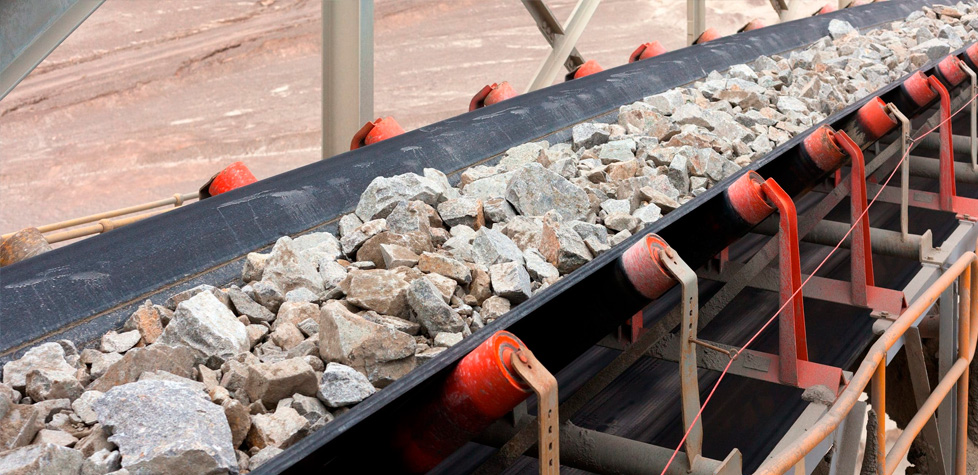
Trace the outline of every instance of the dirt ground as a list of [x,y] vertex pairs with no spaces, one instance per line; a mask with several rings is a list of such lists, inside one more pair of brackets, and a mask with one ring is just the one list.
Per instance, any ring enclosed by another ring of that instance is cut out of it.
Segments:
[[[208,177],[231,162],[243,160],[260,179],[321,159],[321,0],[170,0],[161,2],[116,0],[105,3],[0,104],[0,234],[197,190]],[[409,130],[464,112],[472,95],[486,83],[508,80],[521,92],[550,48],[521,4],[515,0],[377,0],[375,7],[375,116],[392,115]],[[636,45],[656,39],[672,50],[685,44],[685,2],[681,0],[603,0],[577,47],[584,56],[608,67],[623,64]],[[728,35],[754,17],[772,23],[777,19],[767,0],[709,1],[707,24]],[[558,18],[567,18],[575,0],[548,0]],[[804,9],[814,11],[826,0],[819,0]]]

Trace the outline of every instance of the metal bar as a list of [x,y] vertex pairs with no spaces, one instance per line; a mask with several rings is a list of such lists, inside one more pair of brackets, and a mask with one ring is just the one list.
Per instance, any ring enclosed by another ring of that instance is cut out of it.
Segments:
[[0,100],[4,97],[18,84],[99,7],[103,4],[105,0],[80,0],[56,2],[41,2],[29,0],[0,2],[0,28],[3,32],[3,40],[0,44],[0,57],[7,61],[0,61]]
[[[872,228],[871,239],[872,252],[876,254],[913,260],[919,260],[922,252],[927,252],[932,246],[932,238],[929,230],[922,235],[908,234],[905,239],[900,232],[877,228]],[[834,246],[840,242],[849,230],[849,225],[841,222],[824,220],[817,223],[815,227],[802,238],[803,242],[830,246]],[[775,235],[777,230],[776,225],[773,220],[769,219],[764,221],[753,229],[752,232],[769,236]],[[842,248],[849,248],[851,243],[848,239],[842,243]]]
[[[956,284],[952,284],[941,294],[939,318],[938,379],[944,379],[947,375],[957,358],[957,327],[956,323],[957,311],[957,297]],[[954,441],[956,417],[955,402],[953,398],[946,398],[940,402],[940,409],[937,413],[937,421],[941,439],[950,442],[942,446],[945,467],[954,467],[954,455],[956,448]]]
[[[594,473],[658,475],[664,470],[674,450],[580,427],[569,422],[563,422],[560,426],[561,461],[563,465]],[[695,467],[690,467],[685,457],[677,457],[664,473],[668,475],[740,475],[742,460],[740,452],[735,449],[726,459],[720,461],[704,457],[699,458]],[[497,447],[516,436],[521,431],[505,423],[496,423],[478,437],[477,442]],[[531,454],[532,446],[526,450]]]
[[[964,370],[958,381],[956,407],[957,412],[956,423],[956,448],[954,456],[955,466],[955,473],[959,475],[965,475],[967,463],[967,429],[969,372]],[[962,275],[959,281],[958,332],[958,356],[959,360],[965,359],[970,361],[970,347],[969,343],[970,331],[969,322],[971,313],[972,295],[972,265]]]
[[953,209],[953,198],[956,194],[954,175],[952,145],[953,138],[950,120],[952,112],[950,95],[942,83],[935,76],[928,76],[928,83],[932,89],[940,95],[940,112],[941,122],[939,128],[939,133],[941,138],[940,157],[940,171],[939,188],[940,206],[942,210],[949,211]]
[[[522,0],[523,4],[537,25],[541,33],[548,42],[552,49],[555,45],[556,39],[564,34],[564,29],[546,3],[542,0]],[[564,67],[570,72],[581,65],[585,62],[582,56],[575,47],[571,51],[567,59],[564,63]]]
[[364,123],[373,119],[373,27],[374,7],[373,0],[322,0],[323,27],[322,108],[322,158],[325,159],[350,150],[350,140]]
[[689,466],[696,466],[697,459],[702,455],[703,432],[702,421],[696,418],[700,408],[698,371],[695,342],[697,338],[698,304],[698,289],[696,273],[668,246],[659,256],[659,262],[665,267],[667,272],[681,284],[682,292],[681,300],[682,318],[679,343],[682,410],[683,416],[683,427],[689,431],[684,443]]
[[[172,205],[176,207],[182,206],[187,201],[198,198],[199,192],[184,194],[176,194],[171,198],[165,199],[143,204],[72,219],[37,227],[40,232],[44,233],[56,230],[75,226],[100,220],[155,208],[159,207]],[[0,236],[4,240],[15,233],[9,233]]]
[[[885,360],[887,351],[926,310],[936,301],[944,290],[954,283],[960,274],[975,261],[975,252],[966,252],[919,297],[877,340],[872,346],[845,388],[825,416],[805,434],[794,441],[783,450],[763,463],[755,473],[757,475],[774,475],[786,472],[836,429],[852,408],[876,371],[877,367]],[[889,455],[893,456],[899,452],[892,448]],[[896,468],[896,463],[886,465]]]
[[843,422],[842,431],[836,431],[837,436],[834,444],[836,452],[832,459],[829,475],[850,475],[856,472],[858,450],[866,415],[866,404],[862,402],[857,402],[852,410]]
[[565,29],[566,33],[556,38],[553,48],[547,58],[541,63],[530,84],[527,88],[526,92],[537,90],[551,85],[555,79],[561,66],[566,60],[582,34],[594,12],[597,8],[601,0],[579,0],[570,16]]
[[870,238],[871,238],[866,191],[866,172],[865,161],[862,151],[848,135],[841,131],[836,134],[836,138],[845,152],[849,155],[851,160],[850,181],[850,222],[853,228],[853,232],[850,237],[851,249],[850,257],[851,267],[851,298],[856,304],[865,306],[868,302],[868,287],[875,285]]
[[885,473],[886,462],[886,446],[885,423],[886,418],[885,409],[885,401],[886,397],[885,392],[886,380],[885,382],[886,367],[885,362],[880,362],[876,368],[872,379],[871,394],[871,404],[874,411],[877,416],[876,430],[874,435],[876,440],[875,447],[876,449],[874,455],[876,456],[874,473],[879,474]]
[[[911,379],[911,383],[917,409],[920,410],[931,390],[926,365],[923,354],[923,347],[918,328],[910,326],[904,336],[905,350]],[[925,454],[928,460],[928,467],[933,467],[936,473],[946,473],[942,451],[942,444],[935,417],[931,416],[922,430],[922,435],[930,447]]]
[[687,0],[687,45],[692,45],[695,40],[706,30],[705,22],[706,10],[706,0]]
[[532,389],[537,398],[538,410],[537,414],[539,474],[544,475],[554,475],[559,474],[559,442],[558,409],[559,404],[557,382],[555,378],[533,355],[528,349],[523,348],[519,351],[513,353],[511,357],[514,370]]
[[98,223],[74,229],[49,234],[44,237],[51,244],[52,244],[90,235],[103,233],[165,212],[167,211],[155,211],[125,218],[113,220],[109,219],[102,219]]
[[899,157],[906,157],[901,164],[901,193],[900,216],[901,236],[906,239],[909,235],[909,194],[910,160],[908,153],[907,143],[910,138],[911,126],[909,119],[892,104],[887,104],[887,109],[890,114],[897,118],[901,124]]

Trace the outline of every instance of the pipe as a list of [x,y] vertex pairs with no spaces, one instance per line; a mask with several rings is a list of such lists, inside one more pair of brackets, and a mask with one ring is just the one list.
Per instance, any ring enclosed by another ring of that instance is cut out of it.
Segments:
[[[608,474],[661,474],[671,457],[674,450],[577,426],[568,421],[561,424],[559,430],[561,465],[595,473]],[[518,428],[501,421],[489,427],[476,441],[493,447],[501,447],[518,433]],[[695,470],[690,470],[688,460],[683,456],[677,456],[665,473],[669,475],[688,475],[692,473],[712,473],[719,465],[716,461],[705,458],[698,459]],[[535,457],[536,451],[535,445],[527,450],[526,455]]]
[[[912,175],[921,177],[939,179],[939,160],[930,158],[911,155],[909,160],[910,164],[910,171]],[[978,184],[978,170],[973,169],[969,163],[959,162],[954,162],[954,169],[956,180],[961,183]]]
[[99,221],[98,223],[78,228],[46,235],[45,237],[48,242],[52,244],[77,238],[93,234],[97,234],[107,232],[119,227],[127,225],[157,215],[166,211],[152,212],[115,220],[105,219]]
[[[955,460],[956,474],[965,475],[967,456],[967,427],[969,372],[965,370],[959,380],[957,388],[957,431]],[[971,292],[973,276],[972,271],[974,264],[961,276],[961,284],[959,289],[960,297],[958,321],[959,325],[958,331],[959,335],[958,350],[959,358],[967,358],[970,364],[970,328],[969,324],[972,293]]]
[[[825,415],[803,435],[766,461],[754,474],[759,475],[773,475],[785,473],[792,468],[836,429],[853,407],[868,384],[879,366],[884,360],[888,351],[906,331],[940,296],[975,260],[976,256],[974,252],[966,252],[917,299],[909,307],[880,337],[873,345],[845,388]],[[890,454],[897,453],[892,448]]]
[[[114,210],[41,226],[36,228],[42,233],[75,226],[109,218],[164,206],[173,205],[177,207],[183,205],[186,201],[198,198],[198,192],[183,194],[175,194],[173,197],[156,201]],[[2,236],[3,240],[9,237],[15,233],[13,233],[9,233]]]
[[[900,232],[876,228],[872,228],[871,238],[872,252],[888,256],[916,260],[920,258],[922,235],[909,234],[908,239],[904,240]],[[816,225],[813,230],[801,237],[804,242],[830,246],[835,246],[848,232],[850,225],[842,222],[823,220]],[[777,235],[777,223],[773,220],[767,219],[754,228],[751,232],[771,236]],[[842,248],[850,248],[851,240],[847,238],[842,244]]]
[[[930,134],[916,141],[917,145],[923,150],[934,152],[938,152],[941,144],[940,138],[935,134]],[[953,145],[953,149],[955,153],[970,154],[971,150],[970,145],[970,137],[955,134],[952,141]]]

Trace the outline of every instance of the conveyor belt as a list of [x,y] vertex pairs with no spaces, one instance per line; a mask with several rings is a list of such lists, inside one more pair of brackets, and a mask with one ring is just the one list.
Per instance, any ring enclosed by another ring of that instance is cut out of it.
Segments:
[[[200,283],[225,284],[238,275],[242,255],[270,245],[278,236],[332,228],[341,214],[354,208],[360,192],[374,178],[433,167],[451,173],[495,158],[514,145],[538,139],[565,136],[572,125],[602,116],[611,117],[619,106],[697,79],[710,71],[803,46],[825,35],[829,20],[840,17],[860,28],[900,19],[928,2],[907,0],[887,2],[769,27],[681,50],[511,99],[504,104],[464,114],[371,146],[337,156],[64,248],[3,269],[1,276],[0,360],[8,360],[39,341],[66,338],[85,342],[119,325],[145,297],[157,299]],[[596,259],[492,324],[490,328],[463,341],[301,442],[259,470],[264,473],[315,467],[331,461],[339,471],[361,461],[367,448],[362,441],[371,440],[370,454],[376,452],[376,436],[431,387],[448,368],[494,330],[507,328],[519,335],[551,370],[560,370],[618,324],[618,318],[594,319],[593,315],[626,316],[645,305],[637,295],[613,300],[598,298],[620,291],[616,260],[638,236]],[[645,230],[661,234],[694,268],[739,236],[698,232],[721,215],[726,180]],[[775,177],[790,194],[797,195],[813,185],[817,177],[797,173],[797,145],[803,137],[797,137],[750,167],[766,177]],[[837,124],[846,121],[867,98],[826,120]],[[892,85],[881,92],[885,100],[900,101]]]

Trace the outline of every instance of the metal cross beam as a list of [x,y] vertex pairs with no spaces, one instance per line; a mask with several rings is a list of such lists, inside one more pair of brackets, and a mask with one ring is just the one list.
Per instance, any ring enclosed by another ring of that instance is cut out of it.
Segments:
[[[553,49],[557,38],[565,34],[563,27],[543,0],[522,0],[522,2],[536,23],[541,33]],[[586,62],[575,47],[571,51],[567,59],[564,63],[564,67],[569,71],[572,71]]]
[[564,34],[556,35],[553,44],[553,49],[545,60],[541,63],[530,84],[527,88],[526,93],[551,85],[555,79],[559,70],[568,58],[587,25],[591,17],[599,5],[600,0],[579,0],[571,14],[567,23]]

